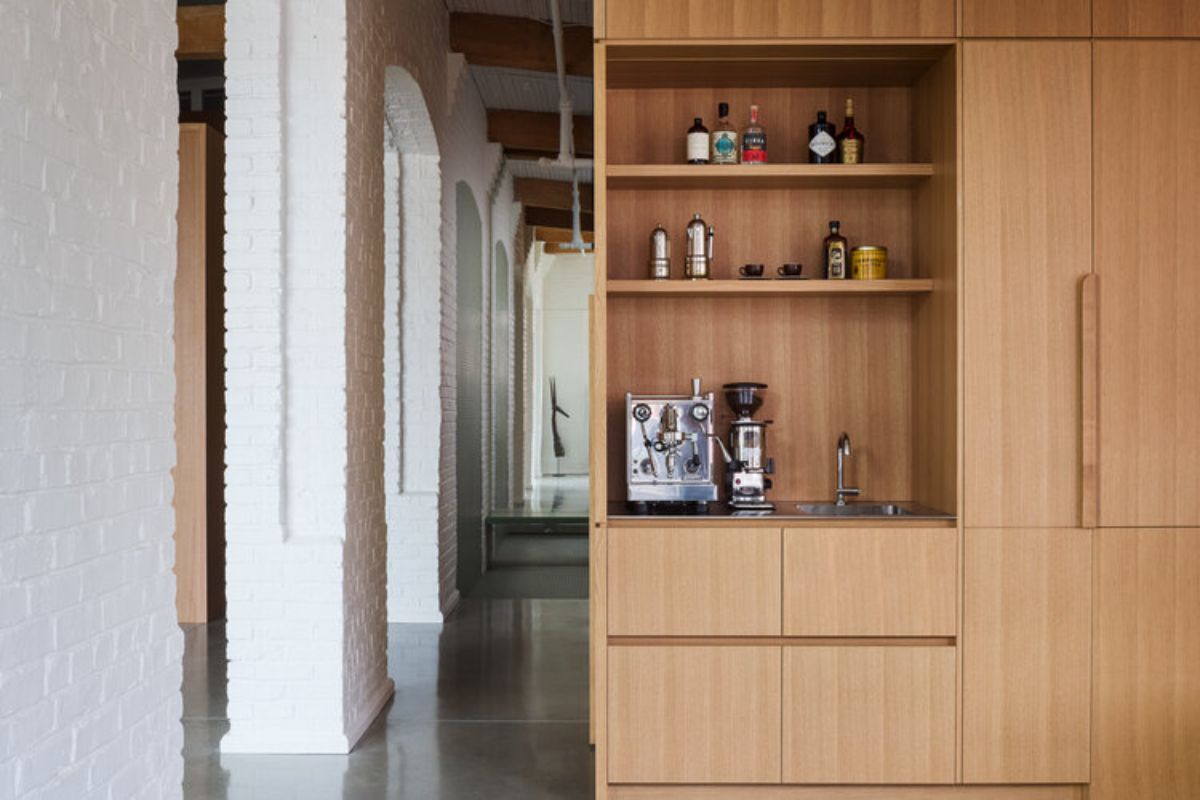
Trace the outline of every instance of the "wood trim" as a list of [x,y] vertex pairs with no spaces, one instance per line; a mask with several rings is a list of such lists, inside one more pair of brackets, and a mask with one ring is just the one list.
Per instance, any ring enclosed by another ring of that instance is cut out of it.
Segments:
[[773,275],[764,280],[703,280],[699,281],[634,279],[612,280],[608,282],[609,297],[653,296],[662,298],[679,297],[764,296],[799,295],[817,297],[849,297],[891,295],[928,294],[934,290],[934,281],[930,279],[900,279],[831,281],[819,279],[807,280],[777,280]]
[[1082,527],[1093,528],[1099,524],[1099,323],[1100,308],[1099,276],[1093,273],[1082,278],[1080,289],[1080,342],[1081,360],[1080,364],[1081,406],[1080,456],[1081,470],[1080,511]]
[[[501,144],[507,153],[523,155],[539,155],[556,156],[560,151],[560,116],[556,113],[489,109],[487,113],[487,133],[489,141]],[[576,155],[581,157],[593,155],[594,145],[593,117],[576,115],[573,119],[574,146]]]
[[[480,66],[556,73],[556,57],[552,26],[542,21],[523,17],[478,13],[455,12],[450,14],[449,29],[449,50],[464,55],[469,64]],[[563,29],[563,48],[566,74],[591,77],[593,69],[592,49],[593,31],[587,26],[565,25]]]
[[202,5],[200,6],[180,6],[175,10],[179,36],[176,56],[177,60],[217,60],[225,58],[225,5]]
[[[525,205],[568,210],[573,210],[573,197],[572,184],[568,181],[561,181],[537,178],[515,177],[514,182],[514,195],[517,200]],[[579,188],[581,211],[592,213],[594,206],[593,188],[591,184],[580,183]]]
[[605,168],[610,188],[630,189],[701,188],[721,189],[744,188],[903,188],[913,186],[933,176],[935,167],[928,163],[882,163],[821,165],[776,163],[760,165],[612,164]]
[[[609,787],[608,795],[609,800],[1085,800],[1086,787],[1074,785],[1028,786],[1015,785],[978,787],[960,786],[729,786],[696,785],[692,786],[642,786],[627,785]],[[1134,800],[1126,795],[1119,800]]]
[[817,518],[813,519],[768,517],[758,518],[733,518],[715,515],[707,519],[700,517],[675,517],[631,516],[609,513],[608,520],[611,524],[629,528],[672,528],[703,529],[711,527],[727,527],[734,522],[739,529],[767,528],[800,529],[822,528],[843,529],[909,529],[913,528],[952,529],[957,528],[954,518],[933,520],[874,519],[866,520]]
[[611,647],[667,646],[678,647],[744,647],[748,646],[763,647],[771,646],[800,647],[954,647],[956,643],[955,637],[932,636],[928,637],[869,637],[857,636],[835,637],[802,637],[790,636],[756,637],[752,636],[738,637],[696,637],[692,636],[668,637],[644,637],[610,636],[607,643]]

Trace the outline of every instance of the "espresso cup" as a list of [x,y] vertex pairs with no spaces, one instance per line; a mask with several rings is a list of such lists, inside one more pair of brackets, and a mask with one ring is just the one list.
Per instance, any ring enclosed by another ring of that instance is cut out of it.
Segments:
[[764,269],[764,264],[745,264],[737,270],[742,277],[762,277]]
[[777,271],[780,276],[793,277],[797,277],[801,275],[802,271],[802,264],[798,263],[785,263],[779,267]]

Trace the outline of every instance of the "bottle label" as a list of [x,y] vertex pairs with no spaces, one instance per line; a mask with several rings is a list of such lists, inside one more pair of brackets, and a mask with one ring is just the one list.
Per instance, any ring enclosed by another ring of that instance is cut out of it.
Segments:
[[743,140],[742,163],[766,163],[767,159],[766,142],[766,136],[765,132],[748,132],[743,135]]
[[839,243],[830,245],[827,252],[828,267],[827,271],[829,279],[844,279],[847,277],[846,272],[846,254],[844,246]]
[[861,163],[861,140],[855,139],[843,139],[842,144],[842,163],[851,164]]
[[737,164],[737,134],[731,131],[717,131],[712,134],[712,162],[718,164]]
[[689,133],[687,136],[687,159],[689,162],[698,161],[708,161],[709,138],[707,133]]
[[809,147],[815,153],[822,158],[826,157],[836,149],[836,143],[833,137],[827,131],[823,130],[811,139]]

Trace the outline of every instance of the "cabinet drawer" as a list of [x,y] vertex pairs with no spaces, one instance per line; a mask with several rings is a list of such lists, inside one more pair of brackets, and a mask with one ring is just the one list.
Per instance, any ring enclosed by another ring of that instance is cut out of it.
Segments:
[[781,651],[779,647],[706,646],[618,646],[609,649],[608,694],[608,778],[610,783],[779,783],[781,763]]
[[783,782],[788,783],[917,783],[921,784],[952,783],[955,779],[955,649],[951,647],[784,647],[783,700]]
[[957,530],[951,529],[899,528],[883,529],[793,529],[784,531],[784,634],[790,636],[952,636],[956,635]]
[[608,635],[617,636],[778,636],[781,631],[781,530],[775,529],[616,529],[610,529],[608,547]]

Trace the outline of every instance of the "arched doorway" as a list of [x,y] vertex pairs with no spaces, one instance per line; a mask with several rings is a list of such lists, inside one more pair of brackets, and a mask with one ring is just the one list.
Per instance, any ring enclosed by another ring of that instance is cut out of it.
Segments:
[[512,349],[513,335],[510,266],[507,252],[503,244],[497,243],[493,258],[492,401],[493,494],[491,504],[494,508],[506,508],[511,503],[512,495],[511,485],[512,455],[511,435]]
[[465,597],[483,572],[483,517],[484,509],[483,464],[483,341],[484,307],[483,263],[484,259],[482,218],[474,195],[467,183],[459,181],[456,186],[456,393],[455,416],[458,556],[457,579],[460,593]]

